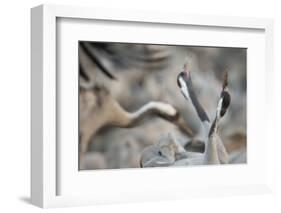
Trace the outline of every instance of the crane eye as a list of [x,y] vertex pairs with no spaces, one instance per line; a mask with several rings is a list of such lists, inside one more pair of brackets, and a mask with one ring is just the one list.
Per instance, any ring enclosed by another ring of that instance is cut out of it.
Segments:
[[158,153],[161,157],[162,156],[162,152],[160,151],[158,151]]

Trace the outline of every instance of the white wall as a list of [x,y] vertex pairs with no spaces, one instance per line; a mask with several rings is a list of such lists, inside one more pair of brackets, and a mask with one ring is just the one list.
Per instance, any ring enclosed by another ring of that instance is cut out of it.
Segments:
[[[30,99],[30,14],[29,9],[44,2],[33,0],[22,1],[18,0],[1,1],[0,23],[1,28],[0,37],[1,35],[0,56],[0,86],[1,96],[0,115],[1,127],[0,131],[1,135],[1,151],[0,155],[1,161],[0,190],[0,206],[1,212],[21,211],[32,212],[40,211],[34,206],[28,204],[30,169],[29,163],[30,163],[29,151],[30,147],[30,118],[29,105]],[[281,49],[281,15],[280,8],[278,1],[268,0],[257,1],[235,0],[230,1],[220,0],[216,0],[204,1],[200,0],[180,1],[173,0],[169,1],[123,1],[119,0],[111,1],[80,0],[79,5],[88,6],[96,6],[129,9],[150,10],[172,12],[183,12],[195,14],[207,14],[262,17],[269,17],[275,19],[275,93],[276,98],[275,109],[281,109],[280,98],[280,85],[276,85],[281,76],[281,65],[280,61]],[[82,211],[89,212],[132,212],[154,211],[161,212],[172,212],[176,209],[185,212],[197,211],[198,209],[202,212],[219,210],[217,212],[234,212],[245,211],[252,212],[256,211],[265,212],[280,212],[281,190],[281,186],[280,182],[281,178],[280,166],[276,163],[275,168],[280,169],[275,171],[275,177],[276,183],[273,195],[252,196],[219,198],[199,199],[180,201],[139,204],[115,205],[66,209],[70,212]],[[43,3],[70,4],[74,5],[78,3],[72,0],[65,0],[49,1],[47,0]],[[281,162],[280,158],[281,154],[278,155],[278,148],[280,149],[281,140],[276,136],[275,159]],[[277,126],[280,116],[280,111],[275,119]],[[51,210],[58,212],[64,209]]]

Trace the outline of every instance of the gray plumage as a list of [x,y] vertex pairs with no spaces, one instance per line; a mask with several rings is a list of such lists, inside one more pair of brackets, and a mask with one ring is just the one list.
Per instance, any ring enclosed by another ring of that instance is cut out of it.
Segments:
[[[190,72],[185,64],[184,69],[178,76],[177,82],[185,99],[192,103],[193,107],[194,107],[201,122],[201,129],[200,133],[205,145],[204,153],[192,152],[186,151],[182,145],[169,133],[165,140],[163,138],[157,143],[145,149],[142,154],[141,161],[141,166],[144,167],[167,166],[177,166],[196,165],[219,164],[227,164],[229,160],[228,154],[218,133],[218,127],[221,119],[226,113],[230,103],[230,95],[227,88],[227,76],[226,74],[222,86],[222,91],[217,106],[215,117],[211,125],[209,117],[199,102],[192,87]],[[163,152],[164,148],[169,149],[169,151]]]

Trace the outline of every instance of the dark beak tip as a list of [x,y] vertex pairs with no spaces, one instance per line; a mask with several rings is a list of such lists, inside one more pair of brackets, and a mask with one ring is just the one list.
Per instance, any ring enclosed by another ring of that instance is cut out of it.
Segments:
[[183,72],[188,76],[190,75],[190,71],[187,65],[185,64],[183,68]]

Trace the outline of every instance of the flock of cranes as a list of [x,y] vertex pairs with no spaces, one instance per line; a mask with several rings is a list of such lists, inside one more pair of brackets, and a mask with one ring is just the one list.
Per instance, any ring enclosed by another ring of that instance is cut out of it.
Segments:
[[[179,87],[178,93],[182,93],[183,97],[190,106],[200,121],[200,131],[195,134],[191,127],[177,107],[170,103],[165,101],[150,101],[140,106],[135,110],[126,110],[113,96],[106,86],[99,84],[88,84],[88,86],[80,87],[80,108],[80,141],[79,139],[80,147],[80,169],[84,169],[82,163],[91,164],[91,162],[97,155],[92,158],[86,155],[90,148],[93,137],[95,137],[99,131],[107,127],[114,126],[121,128],[131,128],[141,126],[148,119],[159,118],[166,122],[173,124],[183,134],[188,136],[191,140],[183,145],[171,131],[159,132],[159,140],[143,149],[139,156],[139,167],[183,166],[190,165],[221,164],[226,164],[232,161],[227,152],[218,130],[219,126],[229,107],[230,103],[231,97],[228,91],[228,77],[226,73],[222,83],[221,92],[218,101],[214,119],[211,121],[207,113],[199,101],[193,86],[190,69],[185,63],[182,71],[178,75],[174,77],[174,84]],[[105,45],[101,44],[97,45],[93,49],[90,43],[81,43],[79,51],[80,60],[84,62],[79,64],[80,77],[84,83],[91,82],[91,77],[87,64],[92,63],[109,79],[114,82],[117,79],[102,62],[96,54],[99,48],[111,55],[112,51]],[[169,60],[169,55],[165,54],[153,47],[152,52],[161,57],[156,59],[161,62]],[[144,57],[141,57],[144,62],[151,61]],[[153,62],[151,66],[155,66],[153,60],[150,60]],[[149,52],[144,51],[145,55]],[[200,138],[199,142],[196,138]]]
[[165,137],[160,139],[156,144],[149,147],[144,150],[141,157],[140,164],[141,167],[150,167],[173,166],[198,165],[217,164],[228,164],[228,154],[220,137],[218,131],[218,126],[221,119],[225,114],[229,106],[231,98],[227,86],[228,83],[227,74],[225,76],[220,96],[217,107],[214,121],[211,123],[207,114],[198,100],[193,88],[190,71],[185,64],[184,69],[178,76],[177,81],[178,85],[183,95],[188,102],[191,102],[201,122],[201,133],[205,145],[203,153],[186,151],[182,145],[177,141],[175,137],[169,134]]

